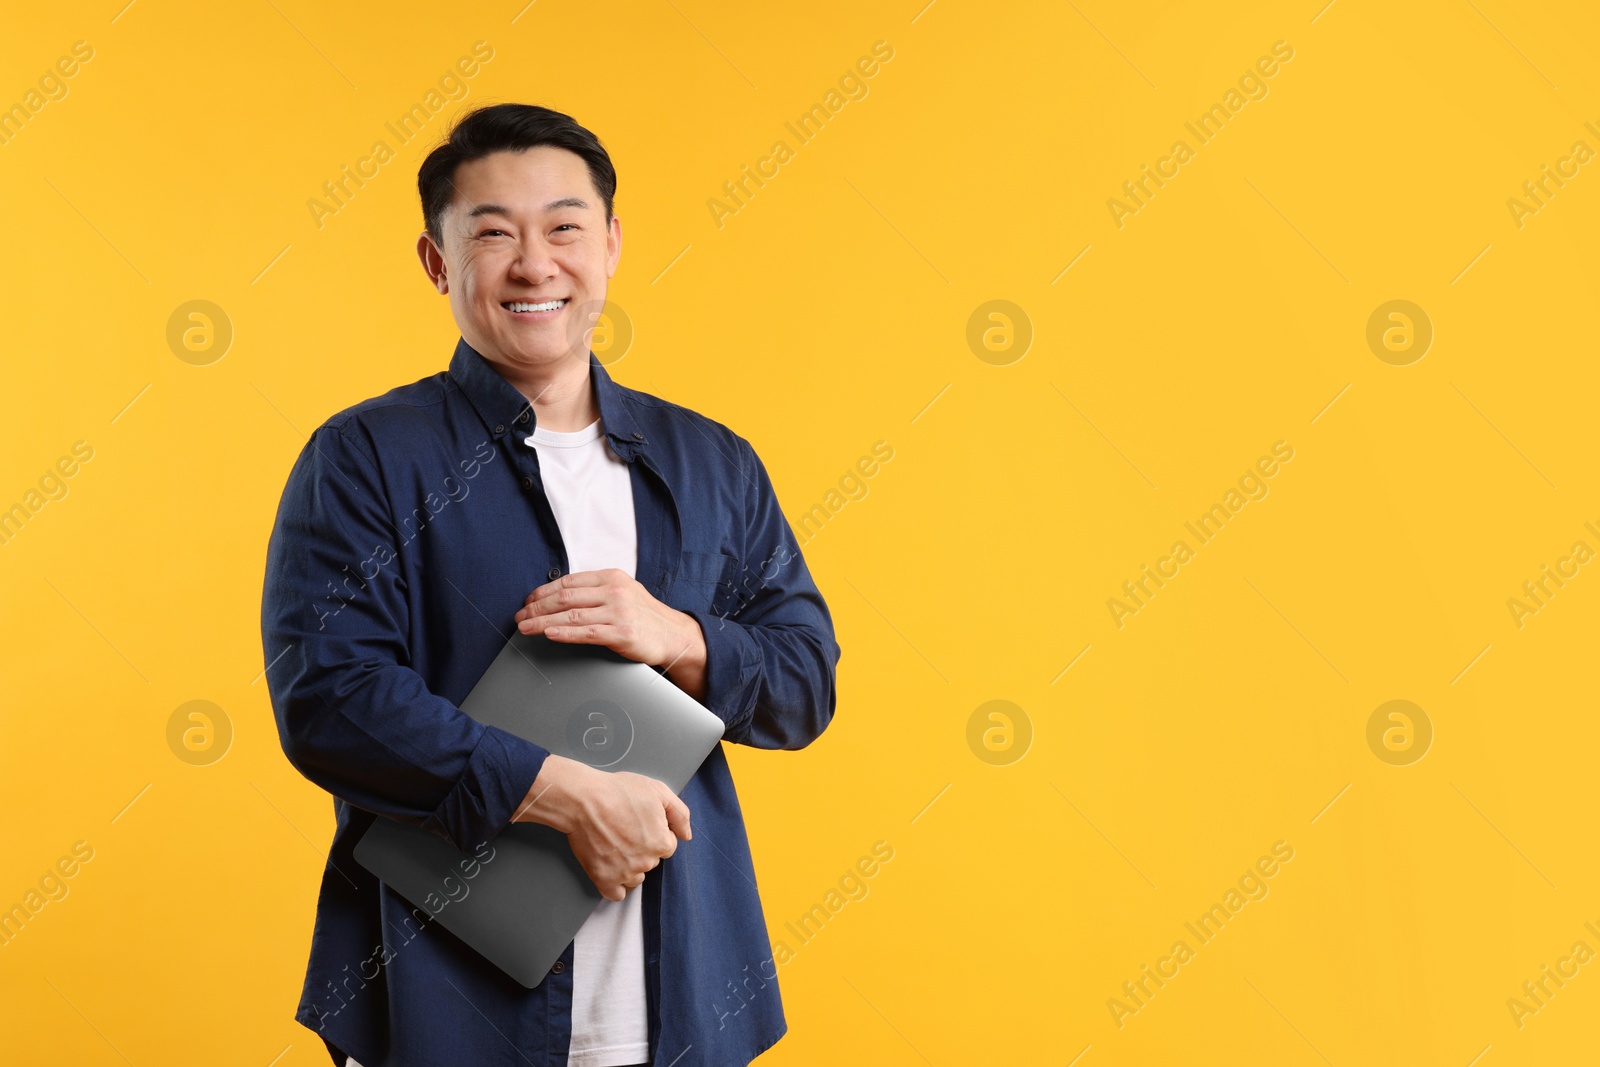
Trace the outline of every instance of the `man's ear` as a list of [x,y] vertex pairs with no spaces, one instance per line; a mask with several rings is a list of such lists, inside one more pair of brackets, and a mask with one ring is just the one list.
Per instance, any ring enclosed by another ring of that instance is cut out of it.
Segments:
[[608,227],[607,242],[607,279],[613,277],[620,258],[622,239],[622,231],[620,215],[613,215],[611,223]]
[[422,265],[430,280],[441,294],[449,294],[444,256],[427,231],[423,231],[419,236],[417,244],[417,252]]

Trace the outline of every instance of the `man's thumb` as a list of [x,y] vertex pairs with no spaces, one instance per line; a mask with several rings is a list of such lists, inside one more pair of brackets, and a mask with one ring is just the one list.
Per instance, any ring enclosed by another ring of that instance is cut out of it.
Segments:
[[669,827],[677,837],[683,840],[690,840],[692,835],[690,824],[690,813],[686,804],[678,797],[668,790],[666,794],[665,812]]

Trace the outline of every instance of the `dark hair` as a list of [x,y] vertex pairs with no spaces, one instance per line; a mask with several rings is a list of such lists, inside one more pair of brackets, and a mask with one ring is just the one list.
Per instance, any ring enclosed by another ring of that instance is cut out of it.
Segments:
[[426,229],[436,243],[442,244],[441,220],[455,193],[453,178],[460,164],[480,159],[496,151],[520,152],[530,148],[549,145],[573,151],[586,162],[593,184],[604,202],[607,225],[612,217],[617,178],[611,159],[598,138],[568,115],[536,105],[506,103],[481,106],[457,118],[444,142],[430,152],[418,170],[418,186]]

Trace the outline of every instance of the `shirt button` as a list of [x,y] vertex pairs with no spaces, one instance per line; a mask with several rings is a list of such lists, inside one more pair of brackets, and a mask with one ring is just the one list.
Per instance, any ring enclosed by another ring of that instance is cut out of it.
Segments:
[[524,424],[528,421],[529,415],[527,411],[524,411],[517,416],[516,422],[520,424]]
[[639,440],[643,440],[644,436],[641,432],[635,431],[632,435],[634,439]]
[[497,435],[503,434],[505,429],[504,424],[498,424],[495,426],[494,433]]
[[563,973],[565,969],[565,965],[563,961],[557,960],[552,967],[552,973],[558,974]]
[[524,477],[522,480],[522,486],[526,489],[532,488],[533,483],[531,477]]
[[552,567],[548,572],[547,576],[549,580],[555,580],[561,577],[561,569],[558,567]]

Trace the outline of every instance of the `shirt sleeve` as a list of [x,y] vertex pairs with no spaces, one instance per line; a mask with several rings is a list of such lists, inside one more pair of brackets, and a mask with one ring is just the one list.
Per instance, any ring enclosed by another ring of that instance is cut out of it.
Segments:
[[361,431],[326,423],[313,434],[289,474],[268,545],[262,607],[262,630],[267,682],[282,746],[291,764],[312,782],[357,807],[428,829],[466,852],[495,837],[522,803],[549,751],[507,731],[480,723],[431,690],[409,664],[410,617],[390,509],[374,456],[357,443]]
[[767,749],[800,749],[816,739],[830,723],[836,707],[836,666],[840,657],[830,613],[807,568],[792,529],[781,510],[766,468],[747,441],[738,439],[745,486],[743,549],[744,571],[736,581],[731,605],[687,612],[701,624],[707,647],[705,704],[725,722],[724,740]]

